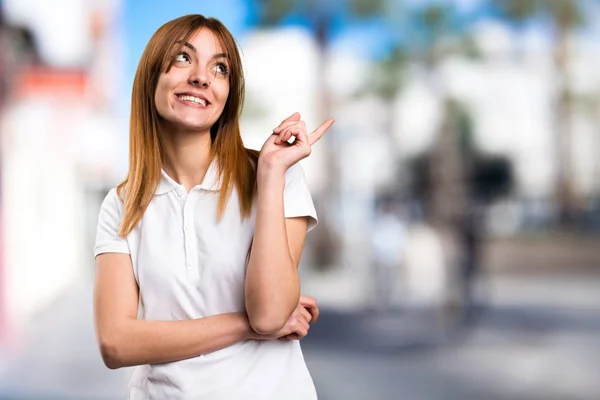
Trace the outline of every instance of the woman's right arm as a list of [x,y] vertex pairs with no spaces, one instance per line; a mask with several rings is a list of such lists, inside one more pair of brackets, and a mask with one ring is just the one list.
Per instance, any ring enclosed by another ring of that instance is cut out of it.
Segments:
[[232,313],[216,315],[204,318],[178,321],[150,321],[137,319],[139,291],[134,275],[130,255],[115,253],[104,253],[96,256],[96,269],[94,299],[94,314],[96,333],[102,357],[106,366],[112,369],[137,365],[171,362],[193,357],[219,350],[241,341],[256,338],[256,334],[251,328],[245,313]]

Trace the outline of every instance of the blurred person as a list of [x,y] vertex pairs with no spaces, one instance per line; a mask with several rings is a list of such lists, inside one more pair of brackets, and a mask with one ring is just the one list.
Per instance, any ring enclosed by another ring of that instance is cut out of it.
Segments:
[[137,366],[129,383],[129,399],[317,399],[317,395],[298,340],[306,336],[319,311],[314,299],[301,295],[298,267],[306,235],[317,223],[316,212],[299,161],[310,154],[312,146],[334,122],[330,118],[309,135],[297,112],[276,127],[259,152],[245,148],[240,135],[239,118],[244,96],[244,82],[239,53],[231,33],[218,20],[191,14],[163,24],[151,38],[140,60],[133,85],[130,131],[130,167],[125,181],[108,193],[101,207],[95,244],[96,272],[94,308],[96,331],[104,363],[110,368]]
[[460,294],[463,305],[464,323],[473,322],[477,316],[479,296],[482,294],[477,292],[480,287],[477,279],[481,277],[482,271],[482,267],[481,263],[483,238],[483,224],[481,220],[481,213],[474,203],[464,213],[462,223],[459,227],[459,238],[462,248],[462,258],[460,264],[460,272],[461,276],[459,280],[461,285]]

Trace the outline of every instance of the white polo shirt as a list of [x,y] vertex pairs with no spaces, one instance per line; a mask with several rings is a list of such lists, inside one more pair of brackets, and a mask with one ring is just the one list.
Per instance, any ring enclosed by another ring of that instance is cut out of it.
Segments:
[[[94,256],[110,252],[130,254],[134,272],[140,291],[140,301],[143,318],[150,320],[180,320],[201,318],[217,314],[245,311],[244,289],[245,275],[256,220],[256,205],[249,219],[241,220],[237,191],[233,190],[222,220],[217,222],[218,189],[221,185],[214,160],[206,174],[203,183],[194,187],[189,193],[163,171],[161,183],[140,222],[125,240],[116,235],[123,215],[123,206],[114,188],[108,193],[100,209]],[[305,363],[299,341],[269,341],[247,340],[208,354],[176,362],[140,366],[136,367],[129,385],[129,400],[193,399],[228,400],[238,399],[275,400],[309,400],[317,398],[313,382]],[[317,224],[317,216],[302,168],[297,164],[287,170],[285,177],[284,202],[285,217],[309,216],[309,231]]]

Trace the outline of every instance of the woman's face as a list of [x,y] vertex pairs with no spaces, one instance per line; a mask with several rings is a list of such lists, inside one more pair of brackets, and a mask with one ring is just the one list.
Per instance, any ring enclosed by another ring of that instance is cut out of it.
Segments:
[[155,105],[158,113],[166,122],[169,129],[190,131],[209,131],[211,126],[217,121],[223,110],[229,94],[229,68],[227,57],[216,35],[209,29],[200,29],[182,47],[169,71],[160,74],[155,93]]

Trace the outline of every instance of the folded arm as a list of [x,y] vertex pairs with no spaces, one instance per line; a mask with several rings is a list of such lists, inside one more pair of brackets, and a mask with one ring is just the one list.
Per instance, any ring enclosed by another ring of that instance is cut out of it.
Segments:
[[94,297],[94,317],[97,338],[104,363],[111,369],[137,365],[171,362],[193,357],[219,350],[241,341],[254,338],[256,334],[251,328],[245,313],[231,313],[212,316],[204,318],[179,321],[150,321],[137,319],[139,290],[135,280],[130,256],[126,254],[106,253],[96,257],[96,271]]

